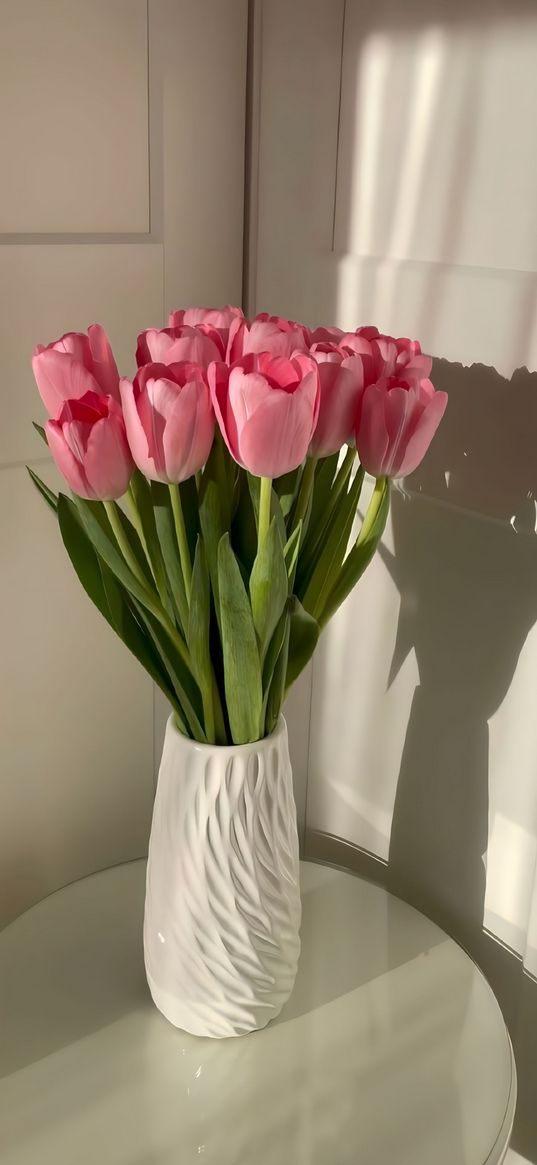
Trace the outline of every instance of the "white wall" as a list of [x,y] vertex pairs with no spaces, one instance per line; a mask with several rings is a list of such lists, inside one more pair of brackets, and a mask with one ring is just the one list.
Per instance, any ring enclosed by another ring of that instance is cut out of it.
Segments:
[[417,336],[435,357],[434,380],[450,397],[446,420],[424,464],[395,496],[382,552],[325,634],[313,666],[306,830],[307,851],[350,864],[381,879],[434,917],[473,951],[494,984],[514,1035],[521,1083],[515,1147],[527,1160],[537,1160],[533,1104],[537,991],[516,954],[537,974],[536,906],[537,810],[537,732],[533,696],[537,671],[537,374],[537,335],[537,157],[534,147],[537,118],[537,8],[524,0],[409,0],[268,0],[259,5],[262,42],[258,74],[258,197],[251,268],[254,306],[295,318],[350,327],[371,322],[392,334]]
[[2,181],[0,185],[0,346],[2,353],[0,456],[0,488],[2,673],[0,684],[0,925],[58,886],[95,869],[143,854],[146,849],[162,723],[160,704],[155,714],[152,683],[91,606],[73,574],[53,519],[31,485],[24,467],[27,462],[53,484],[54,473],[30,422],[43,416],[29,365],[33,346],[98,320],[108,328],[122,373],[133,369],[136,333],[144,326],[163,323],[169,308],[190,302],[240,301],[242,276],[243,186],[247,0],[210,0],[202,6],[191,0],[39,0],[0,3],[0,135],[2,143]]

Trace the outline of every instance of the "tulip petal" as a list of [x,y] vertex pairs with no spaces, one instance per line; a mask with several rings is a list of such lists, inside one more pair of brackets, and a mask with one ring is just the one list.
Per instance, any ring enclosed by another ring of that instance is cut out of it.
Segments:
[[318,394],[318,377],[312,373],[306,376],[293,394],[277,389],[269,390],[264,400],[246,423],[239,437],[241,461],[250,471],[258,476],[277,478],[299,466],[307,454],[315,424]]
[[109,500],[119,498],[126,492],[132,472],[133,465],[124,430],[122,420],[115,416],[110,416],[99,421],[93,426],[88,438],[84,466],[87,480],[95,495],[101,500]]
[[242,354],[243,346],[243,337],[247,324],[244,318],[236,317],[231,324],[229,330],[227,347],[225,357],[228,364],[230,364]]
[[58,341],[53,344],[49,345],[49,348],[72,355],[78,362],[84,365],[91,371],[91,352],[88,337],[85,333],[73,332],[64,334]]
[[425,455],[443,417],[448,401],[448,393],[437,391],[422,413],[408,442],[404,456],[401,461],[397,476],[406,476],[412,473],[418,466]]
[[119,374],[110,343],[103,327],[97,323],[88,327],[88,335],[93,365],[93,372],[102,390],[107,395],[111,395],[119,402]]
[[120,389],[123,412],[128,442],[134,461],[142,473],[153,480],[156,479],[156,469],[154,461],[150,455],[148,438],[144,430],[137,406],[135,392],[133,385],[128,379],[122,378],[120,382]]
[[205,369],[211,361],[221,361],[222,355],[216,343],[208,336],[193,328],[184,328],[185,335],[172,339],[168,347],[159,340],[152,340],[150,346],[153,360],[161,360],[168,365],[179,362],[189,362],[194,363]]
[[45,429],[49,448],[58,468],[75,494],[88,499],[94,499],[95,495],[86,479],[83,469],[66,443],[61,426],[55,420],[46,422]]
[[158,362],[166,364],[170,363],[169,354],[174,344],[174,339],[167,331],[154,328],[146,331],[143,335],[146,349],[149,354],[149,358],[151,362]]
[[380,335],[374,342],[378,352],[384,365],[383,375],[388,376],[395,374],[398,353],[395,341],[391,337]]
[[309,346],[318,343],[328,343],[332,342],[338,344],[341,340],[344,334],[343,330],[337,327],[326,327],[320,326],[313,330],[309,335]]
[[320,404],[319,415],[312,441],[312,453],[318,457],[326,457],[338,451],[343,445],[354,439],[354,428],[358,399],[363,383],[363,367],[360,357],[350,357],[338,366],[330,362],[319,364],[320,392]]
[[136,359],[137,367],[140,368],[146,364],[151,362],[152,359],[147,339],[148,329],[139,334],[137,338]]
[[209,390],[204,381],[197,379],[186,383],[179,393],[167,421],[163,439],[164,458],[168,480],[172,482],[179,482],[187,479],[200,470],[207,460],[214,439],[214,415],[212,411]]
[[391,476],[398,475],[400,463],[403,456],[411,427],[421,408],[412,389],[407,389],[400,387],[395,387],[388,390],[385,396],[384,408],[385,422],[388,435],[388,449],[385,464],[385,474]]
[[158,480],[167,480],[166,467],[163,440],[168,417],[172,411],[180,391],[179,386],[172,381],[162,378],[154,379],[150,378],[146,381],[145,390],[138,395],[136,402],[138,412],[147,441],[149,455],[153,460]]
[[305,344],[303,332],[296,328],[286,331],[280,330],[278,324],[268,321],[254,320],[250,326],[245,328],[243,334],[243,341],[242,354],[263,352],[268,351],[274,356],[290,356],[295,349],[305,349]]
[[192,326],[205,323],[217,328],[229,328],[235,318],[244,319],[242,309],[229,305],[222,308],[201,308],[193,307],[183,310],[171,311],[169,318],[169,327],[185,324]]
[[239,434],[248,420],[256,411],[264,401],[269,393],[274,391],[269,385],[265,376],[257,372],[245,373],[241,367],[231,368],[229,378],[228,399],[229,409],[232,414]]
[[356,444],[361,463],[368,473],[378,477],[384,473],[384,460],[388,447],[388,434],[385,421],[384,408],[386,392],[376,385],[371,385],[365,389],[362,399],[362,405],[356,431]]
[[51,417],[56,418],[59,414],[65,400],[82,397],[88,391],[100,393],[99,385],[91,373],[70,354],[48,348],[33,355],[32,364],[35,379],[42,399]]
[[[275,356],[267,352],[259,353],[258,360],[259,371],[265,376],[269,378],[274,387],[287,391],[294,391],[304,372],[297,367],[298,363],[286,356],[279,355]],[[308,356],[308,363],[305,371],[309,371],[312,366]]]
[[432,368],[432,358],[422,353],[418,353],[411,356],[405,364],[405,355],[397,357],[396,369],[398,373],[402,375],[407,379],[418,382],[426,379],[430,376]]
[[229,386],[230,372],[228,366],[220,362],[211,363],[207,371],[213,407],[219,426],[222,435],[230,453],[234,460],[241,464],[239,449],[237,424],[229,404]]

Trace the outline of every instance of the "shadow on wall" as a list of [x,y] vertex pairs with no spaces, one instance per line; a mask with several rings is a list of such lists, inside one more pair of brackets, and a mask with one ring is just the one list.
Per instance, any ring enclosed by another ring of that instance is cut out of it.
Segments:
[[[442,909],[442,922],[464,942],[482,922],[485,887],[484,857],[488,839],[488,723],[507,695],[523,644],[537,617],[537,538],[535,534],[535,500],[537,496],[537,376],[520,369],[510,383],[490,369],[478,365],[467,368],[437,360],[433,375],[437,386],[449,390],[449,409],[431,453],[410,480],[413,492],[426,495],[420,499],[395,493],[392,508],[395,554],[381,552],[401,594],[401,608],[391,673],[393,679],[410,650],[415,649],[420,678],[413,702],[402,759],[390,846],[390,877],[400,890]],[[485,521],[475,520],[475,511],[499,521],[492,539]],[[423,506],[431,507],[429,522]]]
[[[507,695],[523,644],[537,617],[537,538],[535,532],[537,485],[537,375],[518,369],[510,383],[491,369],[478,365],[467,368],[437,360],[433,374],[436,385],[449,391],[449,407],[434,448],[410,481],[414,491],[450,504],[443,506],[396,493],[393,500],[394,556],[383,555],[401,593],[401,610],[392,667],[393,678],[410,648],[416,652],[420,681],[414,695],[401,763],[394,809],[387,876],[388,885],[430,915],[463,944],[480,963],[499,998],[512,1033],[519,1072],[520,1097],[513,1146],[531,1161],[537,1161],[537,1129],[533,1087],[537,1076],[537,1043],[526,1034],[537,1029],[537,984],[524,972],[520,960],[483,930],[488,817],[489,721]],[[493,540],[487,534],[487,520],[476,521],[470,510],[500,522]],[[424,524],[423,505],[432,506],[431,521]]]
[[[400,614],[390,676],[392,682],[411,649],[416,653],[420,682],[414,694],[400,767],[392,824],[388,867],[341,843],[336,848],[311,837],[310,850],[368,874],[420,909],[460,942],[482,967],[501,1004],[513,1040],[519,1078],[519,1099],[512,1145],[526,1160],[537,1163],[537,1123],[534,1100],[537,1075],[537,982],[525,972],[520,958],[483,929],[486,878],[484,860],[488,843],[489,721],[502,703],[510,687],[522,647],[537,618],[537,537],[535,532],[537,487],[537,375],[519,369],[509,382],[492,369],[477,365],[468,368],[435,360],[434,383],[449,392],[449,405],[443,425],[423,464],[408,482],[413,493],[394,493],[392,505],[394,555],[382,547],[381,554],[401,594]],[[490,537],[490,520],[495,524],[494,537]]]

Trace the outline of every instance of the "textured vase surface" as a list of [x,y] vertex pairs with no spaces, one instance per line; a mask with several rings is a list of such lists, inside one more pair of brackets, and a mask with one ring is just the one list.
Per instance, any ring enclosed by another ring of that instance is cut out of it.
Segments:
[[198,1036],[231,1037],[261,1028],[279,1013],[293,989],[299,954],[300,903],[298,839],[286,725],[282,716],[273,734],[257,743],[238,746],[204,746],[180,735],[171,716],[167,725],[154,809],[148,859],[144,931],[144,950],[147,979],[154,1003],[172,1024]]

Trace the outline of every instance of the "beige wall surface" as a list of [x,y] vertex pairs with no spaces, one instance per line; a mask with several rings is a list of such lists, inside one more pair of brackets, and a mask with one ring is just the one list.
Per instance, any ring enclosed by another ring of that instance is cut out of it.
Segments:
[[133,369],[136,333],[144,326],[161,325],[172,306],[241,299],[247,0],[148,0],[98,0],[89,4],[74,0],[18,0],[16,5],[3,0],[0,4],[0,140],[2,144],[2,181],[0,185],[0,344],[3,364],[0,445],[0,498],[2,649],[0,721],[0,926],[51,890],[92,870],[146,853],[162,717],[149,679],[107,627],[81,590],[65,553],[54,520],[31,485],[23,465],[28,462],[52,485],[55,473],[30,422],[44,417],[29,365],[33,347],[98,320],[108,329],[122,373]]
[[352,865],[383,881],[429,914],[473,951],[492,980],[514,1034],[519,1073],[519,1110],[513,1145],[523,1161],[537,1162],[534,1092],[537,1075],[537,724],[534,698],[537,670],[537,235],[536,231],[537,9],[531,0],[267,0],[258,4],[256,206],[250,258],[251,306],[307,321],[349,327],[371,323],[395,335],[417,336],[435,359],[433,379],[450,394],[445,423],[421,468],[394,491],[391,517],[380,554],[323,637],[313,665],[306,826],[307,852]]

